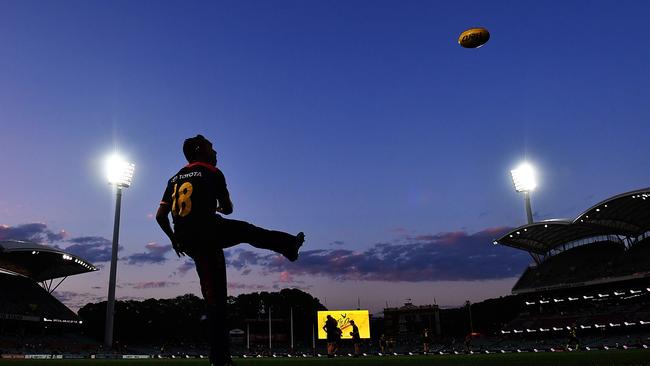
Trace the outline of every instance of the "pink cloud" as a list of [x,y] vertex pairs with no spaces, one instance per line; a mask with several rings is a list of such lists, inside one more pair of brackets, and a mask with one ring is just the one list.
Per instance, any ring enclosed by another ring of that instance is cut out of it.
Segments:
[[293,282],[293,279],[291,275],[288,271],[281,271],[279,275],[279,281],[282,283],[289,283]]

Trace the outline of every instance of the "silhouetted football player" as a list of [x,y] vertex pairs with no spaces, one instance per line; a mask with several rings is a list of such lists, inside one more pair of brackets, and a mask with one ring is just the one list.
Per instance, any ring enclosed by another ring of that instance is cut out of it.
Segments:
[[[183,152],[188,162],[180,171],[170,178],[156,215],[157,222],[171,241],[173,247],[179,257],[186,254],[194,260],[203,296],[207,304],[211,340],[210,361],[212,365],[219,366],[231,364],[225,313],[227,294],[226,269],[223,249],[242,243],[248,243],[258,248],[268,249],[281,254],[291,261],[297,260],[299,249],[305,240],[302,232],[294,236],[284,232],[267,230],[243,221],[226,219],[217,213],[228,215],[234,211],[223,173],[216,167],[217,161],[216,152],[213,148],[211,142],[201,135],[190,138],[186,139],[183,145]],[[172,214],[174,229],[172,230],[168,217],[168,213]]]

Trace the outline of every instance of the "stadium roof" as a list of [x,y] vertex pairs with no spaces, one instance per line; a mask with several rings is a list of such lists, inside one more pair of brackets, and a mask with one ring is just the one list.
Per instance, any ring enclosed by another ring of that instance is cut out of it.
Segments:
[[602,201],[590,208],[573,220],[548,220],[518,227],[496,240],[494,244],[500,244],[542,255],[548,255],[552,250],[560,248],[564,245],[579,240],[609,236],[615,236],[637,238],[650,230],[650,187],[617,195]]
[[79,257],[56,248],[25,241],[7,240],[0,240],[0,269],[4,269],[30,278],[35,281],[44,281],[98,270],[96,267],[87,261]]
[[645,188],[640,190],[632,191],[614,196],[595,205],[584,212],[575,219],[574,223],[583,223],[614,231],[628,237],[637,237],[650,230],[650,188]]

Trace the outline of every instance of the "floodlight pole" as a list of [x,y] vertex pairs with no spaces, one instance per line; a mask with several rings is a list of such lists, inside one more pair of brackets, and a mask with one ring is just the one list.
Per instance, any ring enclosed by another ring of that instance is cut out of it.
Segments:
[[466,302],[466,305],[468,309],[469,315],[470,329],[470,333],[474,333],[473,322],[472,318],[471,303],[468,299]]
[[112,251],[110,273],[109,281],[108,298],[106,312],[105,335],[105,341],[104,343],[107,348],[111,349],[113,344],[113,335],[114,315],[115,299],[116,277],[117,263],[118,245],[120,218],[122,189],[119,183],[116,187],[116,200],[114,224],[112,247]]
[[527,220],[528,224],[533,224],[533,216],[531,207],[530,196],[530,192],[526,191],[524,193],[525,206],[527,215]]
[[312,346],[313,354],[316,355],[316,340],[315,329],[316,325],[315,323],[312,327]]
[[293,309],[291,306],[290,311],[290,324],[291,330],[290,328],[291,342],[291,353],[295,352],[294,351],[294,335],[293,330],[294,332],[293,325]]

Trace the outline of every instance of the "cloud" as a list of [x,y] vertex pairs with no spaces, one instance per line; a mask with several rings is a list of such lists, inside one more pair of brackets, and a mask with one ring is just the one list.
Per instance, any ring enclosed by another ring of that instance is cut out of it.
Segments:
[[90,262],[103,262],[110,261],[111,255],[112,242],[105,238],[98,236],[69,237],[68,233],[64,229],[56,232],[49,229],[45,223],[28,223],[15,226],[0,225],[0,240],[21,240],[34,242],[43,245],[48,245],[68,252],[81,257]]
[[281,273],[286,272],[292,275],[312,275],[328,277],[336,280],[397,281],[419,282],[424,281],[455,280],[482,280],[506,278],[518,276],[530,260],[525,252],[499,246],[492,245],[492,241],[509,230],[509,228],[490,228],[470,235],[463,231],[441,233],[430,235],[409,236],[389,243],[378,243],[363,251],[354,251],[346,249],[322,249],[303,251],[298,261],[291,263],[277,255],[271,254],[262,255],[252,251],[237,251],[229,261],[238,269],[246,269],[252,266],[263,266],[265,271],[272,273]]
[[249,265],[257,265],[261,258],[258,253],[246,250],[240,249],[232,251],[226,251],[226,260],[227,264],[233,267],[238,270],[242,269]]
[[308,290],[313,286],[309,285],[305,285],[305,281],[300,280],[296,280],[290,272],[286,271],[279,272],[278,280],[273,282],[273,289],[290,288],[295,288],[303,290]]
[[290,283],[294,282],[292,275],[287,271],[282,271],[281,273],[280,271],[279,282],[284,283]]
[[236,282],[228,282],[228,289],[244,290],[251,291],[260,291],[267,290],[271,289],[268,286],[259,284],[255,285],[256,284],[247,284]]
[[331,246],[341,246],[345,244],[345,242],[341,241],[334,241],[329,244]]
[[[105,262],[111,260],[112,242],[104,237],[96,236],[86,236],[82,237],[78,237],[69,239],[66,241],[72,244],[64,248],[66,251],[81,257],[91,262]],[[123,249],[120,245],[119,250]]]
[[145,244],[146,252],[133,254],[122,259],[128,260],[128,264],[143,264],[147,263],[152,264],[161,264],[167,260],[165,254],[173,250],[171,245],[163,245],[153,242]]
[[171,287],[179,285],[179,282],[167,281],[148,281],[146,282],[129,283],[125,285],[127,285],[135,289],[147,289],[162,288]]
[[48,229],[46,224],[42,223],[28,223],[16,226],[0,225],[0,240],[17,240],[30,241],[42,244],[51,243],[63,240],[68,234],[63,230],[58,232],[54,232]]
[[103,301],[106,301],[106,294],[100,295],[94,294],[87,292],[63,291],[54,291],[53,294],[56,298],[70,308],[71,310],[76,311],[80,308],[89,303],[95,303]]
[[186,260],[182,265],[178,267],[177,271],[183,275],[187,273],[188,271],[193,270],[195,269],[195,265],[193,261],[194,260],[189,259],[191,260]]

